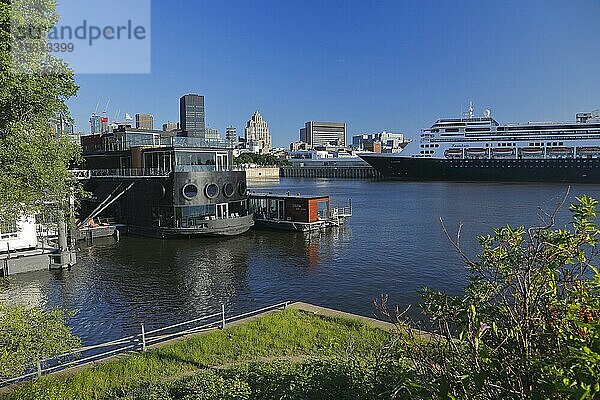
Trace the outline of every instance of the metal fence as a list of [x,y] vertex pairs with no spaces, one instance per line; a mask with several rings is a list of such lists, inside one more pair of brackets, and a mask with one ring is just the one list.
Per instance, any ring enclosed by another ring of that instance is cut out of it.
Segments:
[[289,305],[289,301],[272,305],[248,312],[231,316],[226,315],[224,305],[221,305],[221,312],[201,317],[187,321],[147,331],[144,323],[140,324],[140,333],[107,342],[80,348],[68,353],[62,354],[54,358],[40,362],[34,370],[20,376],[6,380],[0,381],[0,387],[4,387],[39,376],[64,370],[69,368],[82,366],[93,362],[97,362],[121,354],[135,352],[145,352],[149,347],[188,335],[215,329],[223,329],[229,323],[265,312],[280,309],[284,309]]

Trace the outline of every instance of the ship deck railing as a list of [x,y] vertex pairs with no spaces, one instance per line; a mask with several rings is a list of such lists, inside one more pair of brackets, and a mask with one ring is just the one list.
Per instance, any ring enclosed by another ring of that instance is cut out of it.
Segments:
[[136,168],[129,169],[97,169],[89,170],[89,178],[137,178],[160,177],[167,177],[171,174],[171,170],[158,169]]
[[349,206],[332,208],[330,211],[330,218],[348,218],[352,216],[352,207],[350,204]]
[[103,169],[81,170],[70,170],[78,180],[88,180],[94,178],[137,178],[160,177],[168,177],[173,172],[179,173],[200,172],[220,172],[245,171],[245,167],[234,165],[177,165],[172,169],[139,168],[117,169]]

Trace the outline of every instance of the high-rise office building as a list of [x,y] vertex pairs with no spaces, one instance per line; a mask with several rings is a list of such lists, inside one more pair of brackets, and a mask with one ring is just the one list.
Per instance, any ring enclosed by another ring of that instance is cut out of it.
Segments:
[[237,131],[236,127],[230,126],[226,128],[226,140],[229,146],[234,147],[236,147],[238,142],[237,137]]
[[306,123],[304,128],[300,129],[300,141],[307,143],[313,146],[322,146],[327,145],[342,146],[346,146],[346,129],[347,131],[346,123],[324,122],[310,121]]
[[106,126],[108,122],[108,118],[104,116],[98,115],[97,113],[93,113],[90,119],[90,130],[91,134],[100,134],[105,132],[105,126]]
[[205,121],[205,101],[204,96],[195,94],[188,94],[180,97],[180,128],[187,136],[204,138],[206,132]]
[[135,118],[136,128],[138,129],[149,130],[153,130],[153,116],[152,114],[148,114],[138,113],[139,114],[135,114]]
[[94,113],[91,117],[89,121],[90,123],[90,130],[91,134],[97,134],[101,132],[100,125],[100,119],[99,121],[100,116]]
[[267,121],[265,121],[260,113],[256,111],[246,125],[245,132],[246,148],[255,153],[268,154],[272,146],[272,141]]

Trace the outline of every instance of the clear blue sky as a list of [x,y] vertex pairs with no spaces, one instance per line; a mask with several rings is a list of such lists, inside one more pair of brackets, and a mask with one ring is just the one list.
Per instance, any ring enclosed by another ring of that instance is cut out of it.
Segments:
[[237,126],[239,135],[253,111],[259,110],[267,120],[276,146],[286,146],[298,137],[298,129],[308,120],[347,121],[349,134],[387,130],[404,132],[412,137],[440,117],[457,117],[471,99],[479,112],[488,107],[500,122],[539,120],[572,120],[576,112],[600,108],[600,0],[479,1],[405,0],[382,1],[324,0],[238,0],[152,0],[152,73],[148,75],[77,75],[77,82],[81,87],[78,97],[69,102],[79,127],[89,130],[87,119],[100,100],[100,111],[111,98],[110,117],[119,109],[124,113],[148,112],[155,115],[155,125],[178,120],[178,100],[181,95],[192,92],[206,95],[206,122],[223,134],[227,125]]

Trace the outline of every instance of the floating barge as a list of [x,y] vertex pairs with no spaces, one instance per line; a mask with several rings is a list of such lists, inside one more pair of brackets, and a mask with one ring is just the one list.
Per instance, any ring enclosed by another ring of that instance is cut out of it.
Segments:
[[289,192],[285,194],[261,193],[250,193],[249,198],[249,211],[254,213],[255,226],[261,228],[292,231],[299,231],[303,232],[319,230],[344,224],[345,220],[352,215],[352,206],[350,201],[348,206],[339,208],[331,207],[329,196],[291,195]]

